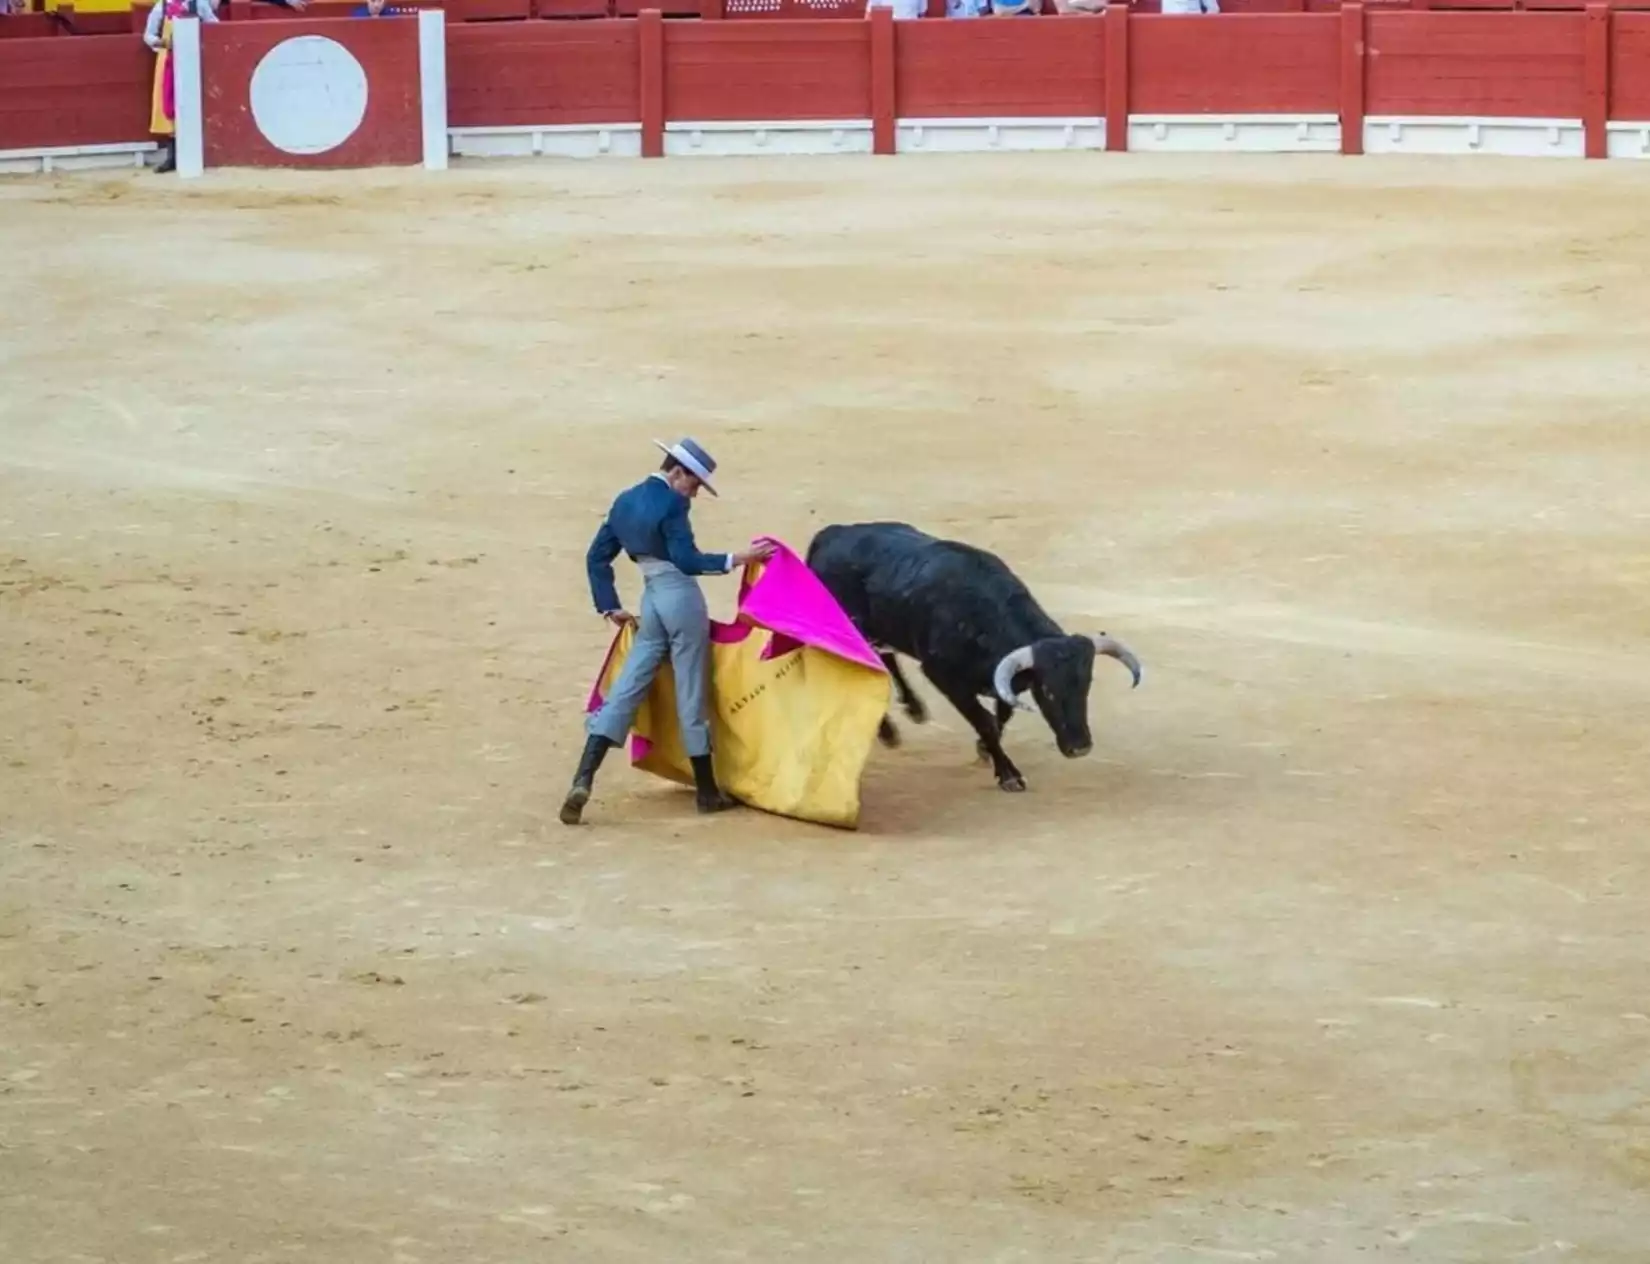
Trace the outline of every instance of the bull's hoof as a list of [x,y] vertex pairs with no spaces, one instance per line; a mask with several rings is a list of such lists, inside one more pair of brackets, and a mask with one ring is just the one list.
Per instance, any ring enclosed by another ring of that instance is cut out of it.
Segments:
[[1017,774],[1011,776],[1000,778],[998,782],[1000,789],[1006,792],[1024,792],[1027,788],[1027,784],[1023,777]]
[[901,737],[897,728],[889,720],[885,719],[880,723],[877,735],[880,743],[890,749],[898,748],[901,744]]

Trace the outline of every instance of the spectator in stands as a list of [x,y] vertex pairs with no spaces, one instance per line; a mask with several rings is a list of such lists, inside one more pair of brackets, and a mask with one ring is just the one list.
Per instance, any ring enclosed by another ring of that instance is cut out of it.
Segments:
[[1037,15],[1042,10],[1042,0],[990,0],[992,16],[1022,16]]
[[974,18],[982,16],[986,13],[988,6],[988,0],[947,0],[946,9],[946,17],[951,18]]
[[198,17],[203,23],[215,23],[219,20],[210,0],[159,0],[149,12],[143,37],[145,44],[157,53],[152,93],[151,133],[164,137],[164,154],[157,171],[163,173],[176,170],[176,146],[175,76],[171,51],[174,21],[182,17]]
[[387,14],[391,16],[401,16],[414,15],[419,11],[415,8],[407,7],[387,7],[386,0],[367,0],[366,4],[358,5],[351,13],[351,17],[376,17]]
[[1209,13],[1216,14],[1220,13],[1219,0],[1162,0],[1161,13],[1166,14],[1194,15]]
[[925,0],[866,0],[866,16],[869,17],[873,8],[886,7],[892,9],[896,20],[918,19],[922,17],[925,7]]

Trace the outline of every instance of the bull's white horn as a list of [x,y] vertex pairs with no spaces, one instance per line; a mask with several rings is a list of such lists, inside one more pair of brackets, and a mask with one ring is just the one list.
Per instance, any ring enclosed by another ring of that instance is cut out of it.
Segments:
[[1142,670],[1138,659],[1127,647],[1115,638],[1103,632],[1092,637],[1097,653],[1115,658],[1128,668],[1133,679],[1133,687],[1137,687],[1142,677]]
[[1005,656],[996,667],[994,675],[994,688],[999,698],[1021,710],[1028,711],[1035,710],[1032,706],[1019,700],[1013,691],[1012,680],[1017,673],[1032,668],[1034,659],[1032,646],[1024,646]]

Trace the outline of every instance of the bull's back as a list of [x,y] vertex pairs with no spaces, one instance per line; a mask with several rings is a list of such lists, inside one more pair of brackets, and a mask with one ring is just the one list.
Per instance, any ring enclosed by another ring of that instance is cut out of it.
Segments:
[[980,656],[1000,655],[1032,638],[1015,616],[1029,599],[1021,583],[997,555],[964,543],[940,539],[905,523],[880,522],[826,526],[811,541],[806,560],[868,639],[920,660],[972,661]]
[[810,542],[805,559],[811,570],[823,567],[828,570],[865,569],[886,560],[896,554],[937,542],[935,538],[906,523],[892,522],[869,522],[853,524],[835,524],[822,528]]

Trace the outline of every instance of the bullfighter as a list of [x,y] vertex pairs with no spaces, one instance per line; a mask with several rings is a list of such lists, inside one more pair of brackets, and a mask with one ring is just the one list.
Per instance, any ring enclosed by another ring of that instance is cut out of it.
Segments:
[[[697,576],[719,574],[772,556],[773,546],[761,542],[742,552],[706,554],[698,550],[689,520],[690,505],[701,487],[718,496],[711,480],[717,464],[696,440],[685,438],[671,445],[653,441],[666,454],[660,468],[616,498],[589,547],[585,562],[596,611],[613,624],[636,626],[636,636],[619,675],[600,709],[586,722],[587,742],[559,816],[563,824],[577,825],[593,791],[594,777],[608,750],[625,742],[637,712],[667,654],[672,665],[681,737],[693,770],[699,812],[719,812],[737,805],[716,783],[707,713],[711,668],[709,615]],[[622,550],[636,563],[645,585],[638,619],[625,611],[616,588],[613,562]]]

